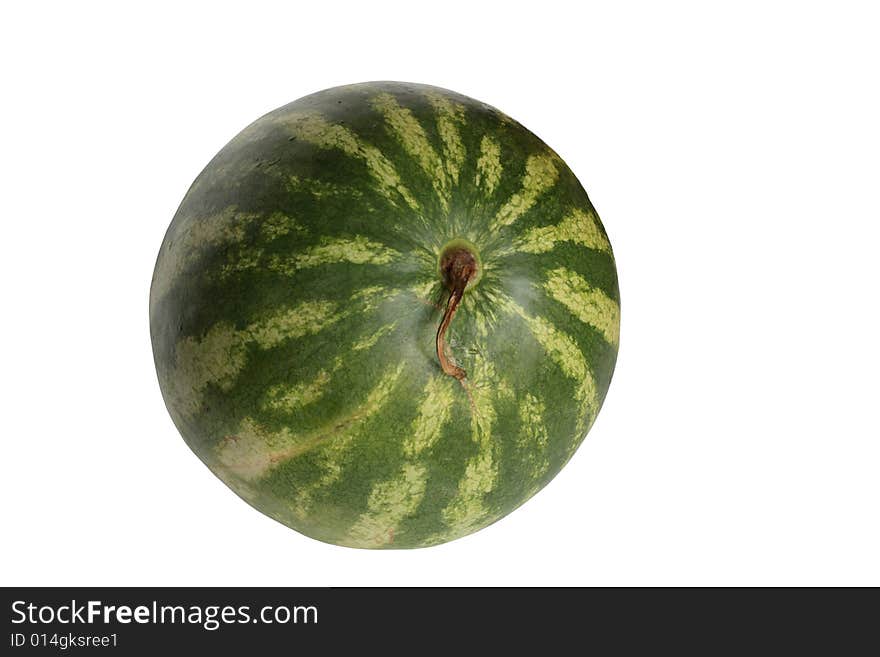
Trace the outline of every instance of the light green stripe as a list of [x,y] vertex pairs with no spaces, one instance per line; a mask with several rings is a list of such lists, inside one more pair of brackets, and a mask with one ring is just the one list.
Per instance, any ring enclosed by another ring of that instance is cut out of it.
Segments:
[[299,223],[295,218],[280,212],[275,212],[263,221],[260,226],[260,232],[261,236],[265,241],[270,242],[288,234],[294,232],[302,235],[308,232],[306,228]]
[[421,464],[405,463],[401,469],[400,473],[392,479],[378,483],[373,488],[368,499],[367,512],[363,513],[350,530],[344,544],[354,547],[373,548],[393,543],[399,522],[415,513],[424,496],[427,480],[427,469]]
[[607,342],[615,346],[619,344],[620,313],[618,304],[601,290],[592,286],[578,274],[565,268],[558,268],[547,273],[544,289],[557,301],[562,304],[581,321],[599,330]]
[[442,142],[446,170],[452,183],[458,184],[461,169],[466,158],[466,151],[459,130],[459,126],[465,127],[465,108],[460,104],[452,101],[445,96],[435,92],[427,92],[427,96],[436,114],[436,126]]
[[526,162],[526,171],[523,177],[520,190],[513,194],[499,211],[492,223],[492,229],[497,230],[503,227],[512,225],[516,221],[535,204],[538,198],[555,184],[558,178],[558,172],[553,157],[547,154],[529,156]]
[[464,474],[459,483],[456,495],[441,514],[449,529],[440,536],[433,537],[430,542],[435,542],[439,538],[446,540],[469,533],[484,523],[491,513],[485,502],[485,496],[493,490],[498,478],[497,447],[492,431],[497,416],[494,405],[494,396],[510,394],[509,387],[501,382],[492,363],[482,356],[483,350],[478,351],[469,369],[467,385],[471,395],[471,437],[478,447],[478,453],[467,461]]
[[522,399],[519,408],[520,430],[517,440],[517,444],[524,456],[530,469],[529,475],[533,484],[533,489],[526,495],[529,497],[536,492],[538,483],[551,466],[547,453],[549,438],[544,421],[545,405],[537,397],[527,392]]
[[269,315],[266,319],[255,323],[240,331],[240,337],[245,341],[254,341],[261,349],[271,349],[286,340],[317,333],[340,319],[341,315],[335,313],[336,305],[328,301],[308,301],[299,304],[294,308]]
[[293,385],[283,384],[272,386],[268,391],[262,405],[267,409],[291,413],[308,405],[319,399],[323,394],[325,389],[331,378],[327,371],[321,370],[313,381]]
[[509,299],[506,304],[508,310],[523,319],[532,334],[554,363],[559,366],[563,374],[575,382],[575,398],[581,402],[585,418],[578,430],[586,430],[598,412],[599,402],[596,384],[585,357],[572,338],[555,327],[542,317],[528,315],[521,307]]
[[515,249],[522,252],[533,253],[542,253],[552,250],[558,242],[570,242],[584,246],[588,248],[611,254],[611,247],[609,241],[600,228],[598,220],[594,212],[574,209],[565,216],[558,224],[530,229],[517,239]]
[[299,191],[307,193],[317,200],[336,197],[349,197],[355,199],[361,199],[364,193],[358,188],[347,185],[343,185],[312,178],[306,178],[294,175],[289,175],[286,177],[287,187],[292,191]]
[[268,269],[286,275],[292,275],[297,271],[327,264],[349,263],[356,264],[371,264],[380,265],[387,264],[399,256],[398,252],[380,243],[371,241],[363,236],[355,236],[351,238],[324,239],[321,244],[309,248],[302,253],[291,256],[283,256],[275,255],[268,260]]
[[424,302],[429,303],[433,293],[435,292],[439,285],[436,280],[427,280],[427,281],[413,285],[410,289],[414,295]]
[[477,161],[477,171],[475,177],[475,183],[477,187],[483,190],[485,197],[490,197],[494,192],[500,181],[503,169],[500,157],[500,146],[496,140],[488,135],[484,135],[481,140],[480,149],[480,154]]
[[372,103],[374,108],[382,114],[391,132],[409,155],[414,158],[421,168],[428,176],[444,210],[448,210],[449,194],[449,184],[446,171],[440,157],[431,144],[424,129],[409,109],[402,107],[392,95],[386,93],[382,93],[373,98]]
[[443,427],[449,419],[455,400],[455,382],[449,377],[437,375],[431,378],[423,391],[417,417],[412,426],[412,432],[403,445],[404,453],[412,459],[431,447],[439,438]]
[[393,288],[387,288],[383,286],[375,285],[359,289],[352,293],[350,300],[356,303],[348,309],[347,314],[362,317],[367,313],[377,309],[380,303],[392,299],[401,293],[401,290]]
[[380,339],[393,332],[396,327],[396,322],[382,326],[370,335],[356,342],[352,347],[352,351],[360,351],[368,349],[376,345]]
[[380,193],[395,206],[400,198],[411,208],[415,210],[419,209],[418,203],[403,183],[394,166],[376,147],[366,143],[347,127],[330,123],[316,112],[294,112],[286,115],[279,119],[293,136],[326,149],[337,149],[364,162]]

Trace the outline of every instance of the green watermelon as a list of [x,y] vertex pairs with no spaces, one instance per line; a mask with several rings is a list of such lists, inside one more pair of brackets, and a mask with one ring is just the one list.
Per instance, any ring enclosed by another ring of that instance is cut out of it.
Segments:
[[569,460],[596,419],[611,380],[619,343],[619,295],[615,263],[608,237],[581,184],[557,154],[520,124],[485,103],[436,87],[382,81],[333,88],[297,100],[256,120],[217,154],[191,186],[166,233],[155,267],[150,294],[150,326],[155,363],[165,403],[185,442],[216,475],[253,507],[303,534],[329,543],[364,548],[410,548],[439,544],[481,529],[517,508],[549,482]]

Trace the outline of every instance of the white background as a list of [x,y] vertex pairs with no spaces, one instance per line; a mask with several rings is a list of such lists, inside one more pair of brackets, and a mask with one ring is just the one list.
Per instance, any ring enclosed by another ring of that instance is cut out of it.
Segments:
[[[0,262],[2,293],[2,441],[0,579],[7,585],[439,585],[880,584],[880,428],[880,325],[878,321],[880,224],[880,108],[878,14],[872,3],[695,3],[445,2],[143,4],[140,11],[115,3],[29,3],[0,10],[2,236]],[[497,524],[468,538],[427,550],[371,552],[333,547],[305,538],[249,508],[212,475],[185,446],[166,413],[154,374],[148,328],[148,291],[154,259],[168,224],[191,181],[218,149],[251,120],[300,96],[334,85],[377,78],[430,83],[476,97],[516,117],[558,151],[583,182],[606,225],[617,256],[623,304],[622,349],[608,399],[592,434],[566,469],[535,499]]]

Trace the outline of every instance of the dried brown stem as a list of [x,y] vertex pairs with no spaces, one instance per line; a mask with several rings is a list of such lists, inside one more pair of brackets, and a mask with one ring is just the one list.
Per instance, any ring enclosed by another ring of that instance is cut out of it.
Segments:
[[436,348],[439,361],[443,372],[461,381],[466,377],[466,372],[454,362],[448,353],[449,347],[445,339],[445,335],[463,297],[467,285],[477,272],[477,261],[473,254],[465,248],[453,248],[442,257],[440,268],[445,280],[444,281],[450,292],[444,315],[436,335]]

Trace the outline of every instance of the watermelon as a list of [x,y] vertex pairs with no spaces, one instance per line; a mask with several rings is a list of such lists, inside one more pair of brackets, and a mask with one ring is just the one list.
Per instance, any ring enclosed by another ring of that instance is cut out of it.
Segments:
[[155,266],[150,295],[151,339],[159,383],[170,415],[189,447],[234,492],[258,510],[305,535],[333,544],[363,548],[414,548],[442,543],[477,531],[513,511],[548,483],[571,458],[596,418],[610,384],[619,344],[619,296],[615,262],[607,235],[583,187],[558,155],[531,132],[493,107],[448,90],[417,84],[381,82],[335,87],[300,99],[255,120],[218,153],[191,185],[167,231]]

